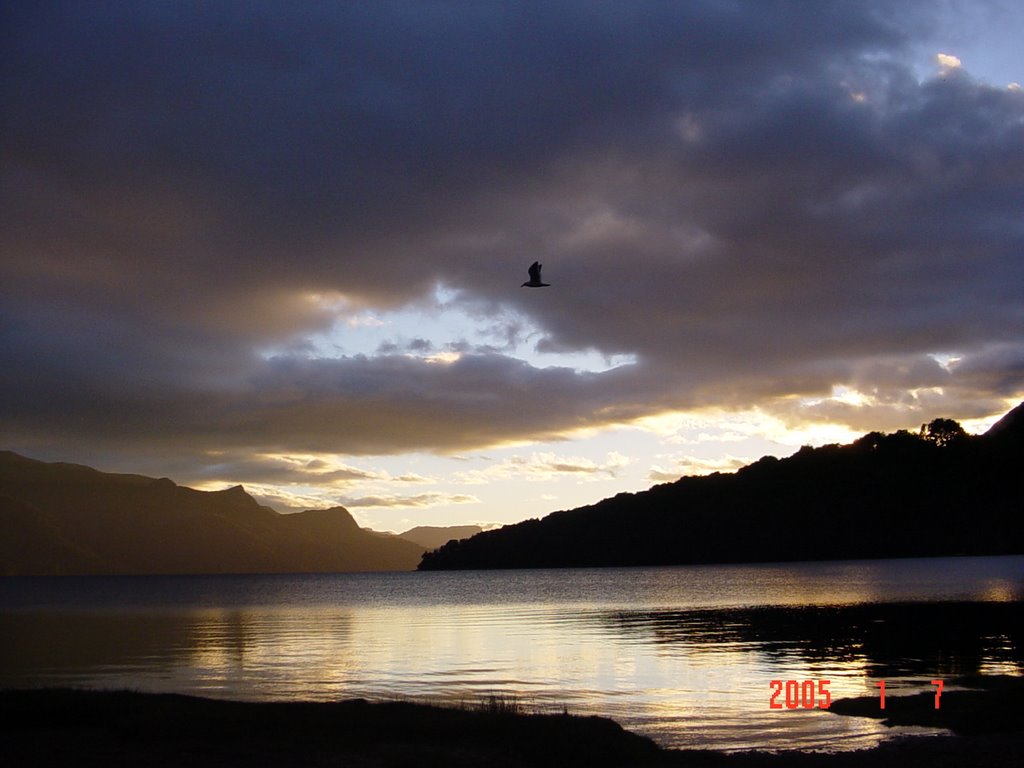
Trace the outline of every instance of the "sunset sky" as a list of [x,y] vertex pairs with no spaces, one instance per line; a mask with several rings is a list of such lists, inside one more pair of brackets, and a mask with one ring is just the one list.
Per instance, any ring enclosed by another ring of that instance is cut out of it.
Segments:
[[[978,432],[1024,397],[1024,5],[1017,2],[782,2],[285,2],[4,2],[0,15],[0,446],[36,458],[158,476],[205,490],[237,484],[281,512],[343,504],[367,527],[397,531],[417,525],[514,522],[691,474],[733,469],[759,457],[953,417]],[[521,288],[533,260],[542,261],[548,289]]]

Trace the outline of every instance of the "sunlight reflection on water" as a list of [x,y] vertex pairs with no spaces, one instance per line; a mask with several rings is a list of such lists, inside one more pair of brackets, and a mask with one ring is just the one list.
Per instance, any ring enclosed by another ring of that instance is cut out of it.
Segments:
[[827,681],[832,698],[876,694],[875,681],[884,678],[890,691],[912,691],[933,677],[967,673],[1023,674],[1019,622],[1010,618],[1024,599],[1024,558],[960,558],[956,559],[675,568],[343,575],[57,579],[10,579],[0,582],[0,686],[74,685],[192,693],[242,699],[412,698],[435,702],[474,703],[491,694],[510,695],[541,711],[605,715],[668,746],[726,749],[765,748],[849,749],[870,746],[892,732],[875,721],[837,716],[818,708],[769,710],[770,680]]

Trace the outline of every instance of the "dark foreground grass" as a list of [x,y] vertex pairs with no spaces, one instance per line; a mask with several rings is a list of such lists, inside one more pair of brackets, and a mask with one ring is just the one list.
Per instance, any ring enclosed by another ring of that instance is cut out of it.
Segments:
[[[1004,728],[960,728],[961,736],[901,739],[873,750],[832,755],[816,753],[746,753],[730,755],[704,751],[668,751],[604,718],[524,713],[521,707],[446,708],[403,702],[369,703],[361,699],[332,703],[242,703],[183,696],[107,691],[59,690],[0,691],[0,753],[4,766],[104,766],[203,768],[207,766],[329,766],[378,767],[487,766],[515,768],[523,766],[719,766],[736,768],[822,766],[833,768],[861,768],[892,765],[901,768],[959,766],[1024,765],[1024,724],[1021,686],[1007,683],[1005,688],[980,694],[996,695],[1000,706],[1015,706],[1018,718],[1008,718]],[[955,691],[943,694],[943,710],[957,711]],[[986,705],[975,702],[977,722],[981,722]]]

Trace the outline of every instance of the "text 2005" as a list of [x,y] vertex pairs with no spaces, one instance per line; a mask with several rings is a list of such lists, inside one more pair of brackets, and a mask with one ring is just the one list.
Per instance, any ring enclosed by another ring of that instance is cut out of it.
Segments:
[[802,681],[792,680],[773,680],[769,682],[774,691],[768,704],[771,709],[782,709],[783,705],[778,699],[784,694],[785,707],[789,709],[795,709],[801,706],[808,709],[816,707],[823,709],[828,709],[831,703],[831,696],[828,690],[829,680],[806,680]]

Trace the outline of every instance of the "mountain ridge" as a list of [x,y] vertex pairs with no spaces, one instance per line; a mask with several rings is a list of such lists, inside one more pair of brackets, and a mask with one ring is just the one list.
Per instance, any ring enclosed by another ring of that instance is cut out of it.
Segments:
[[448,526],[444,527],[434,526],[416,526],[397,535],[400,537],[412,541],[428,549],[436,549],[451,540],[459,540],[470,537],[484,531],[479,525],[465,525],[463,526]]
[[1021,403],[982,436],[968,436],[954,420],[936,419],[915,434],[904,430],[888,435],[872,431],[848,446],[805,447],[786,459],[766,456],[732,474],[686,477],[636,493],[623,493],[583,507],[561,511],[454,542],[424,554],[420,570],[661,565],[932,556],[966,554],[1016,554],[1024,552],[1024,520],[1017,477],[1024,454],[1024,407]]
[[414,569],[425,547],[394,536],[361,529],[344,506],[284,515],[260,504],[239,485],[217,491],[201,491],[176,484],[169,479],[103,472],[80,464],[42,462],[8,451],[0,451],[0,575],[328,572]]

